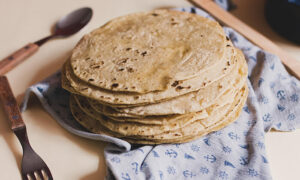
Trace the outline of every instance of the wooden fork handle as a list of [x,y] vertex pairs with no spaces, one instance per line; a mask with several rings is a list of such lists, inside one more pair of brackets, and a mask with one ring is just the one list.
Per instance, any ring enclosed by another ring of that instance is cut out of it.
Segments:
[[3,107],[10,121],[11,127],[12,130],[16,130],[22,127],[25,127],[25,125],[22,119],[18,104],[17,103],[9,84],[8,79],[5,77],[7,76],[0,76],[0,99]]
[[39,47],[38,45],[33,43],[30,43],[15,52],[9,56],[0,61],[0,75],[4,75],[4,74],[12,69],[27,58],[33,54],[37,51]]

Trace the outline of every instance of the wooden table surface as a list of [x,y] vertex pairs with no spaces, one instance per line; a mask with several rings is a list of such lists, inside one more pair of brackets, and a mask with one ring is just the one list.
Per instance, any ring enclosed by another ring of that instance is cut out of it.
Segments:
[[[5,57],[15,50],[30,42],[35,41],[49,34],[51,28],[60,17],[77,8],[85,6],[93,7],[94,15],[91,22],[81,31],[70,38],[53,40],[44,45],[37,53],[10,72],[7,75],[14,93],[20,102],[25,91],[29,86],[36,83],[50,75],[59,69],[70,53],[71,50],[82,35],[103,24],[111,18],[137,11],[141,11],[164,7],[184,7],[191,6],[187,1],[181,0],[112,0],[108,1],[102,0],[87,0],[83,1],[75,0],[53,0],[49,1],[31,0],[0,0],[0,21],[1,25],[0,34],[0,59]],[[61,180],[72,179],[89,180],[104,179],[105,173],[105,166],[103,154],[103,150],[105,143],[84,139],[69,133],[57,124],[53,118],[45,112],[36,98],[33,98],[29,104],[28,110],[22,114],[27,127],[29,139],[33,147],[40,156],[46,161],[52,172],[55,179]],[[272,132],[266,134],[266,147],[272,175],[275,180],[296,179],[300,179],[299,167],[300,157],[300,130],[288,133]],[[266,22],[263,15],[264,0],[235,0],[239,8],[232,12],[245,22],[259,31],[271,39],[277,44],[300,61],[300,46],[287,41],[273,32]],[[0,179],[7,180],[21,179],[19,171],[22,154],[22,150],[20,145],[14,134],[10,131],[7,120],[1,108],[0,113]]]

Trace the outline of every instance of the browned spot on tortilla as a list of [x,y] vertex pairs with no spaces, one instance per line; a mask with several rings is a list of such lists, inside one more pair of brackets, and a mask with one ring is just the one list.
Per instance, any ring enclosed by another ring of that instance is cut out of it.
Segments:
[[111,88],[115,88],[118,87],[119,84],[117,83],[113,83],[111,86]]
[[185,87],[179,86],[175,88],[177,89],[175,90],[180,90],[184,88]]
[[179,81],[174,81],[171,86],[174,87],[176,87],[179,83]]

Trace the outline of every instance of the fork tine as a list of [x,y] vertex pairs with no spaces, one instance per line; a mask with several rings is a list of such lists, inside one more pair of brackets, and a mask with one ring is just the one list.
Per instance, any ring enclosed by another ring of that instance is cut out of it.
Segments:
[[36,171],[36,174],[41,178],[39,179],[44,180],[44,177],[41,171],[40,169],[40,171]]
[[22,180],[28,180],[28,178],[27,174],[22,174]]
[[35,176],[34,172],[30,173],[29,174],[32,180],[36,180],[36,176]]
[[52,174],[51,173],[48,167],[46,166],[44,169],[44,171],[47,175],[48,176],[48,180],[53,180]]

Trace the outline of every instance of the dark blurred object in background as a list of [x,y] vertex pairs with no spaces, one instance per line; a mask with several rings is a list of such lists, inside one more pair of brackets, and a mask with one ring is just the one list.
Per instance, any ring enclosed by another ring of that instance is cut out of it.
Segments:
[[299,44],[300,44],[300,0],[267,0],[266,7],[265,5],[266,11],[266,19],[273,29],[283,36],[290,40]]

